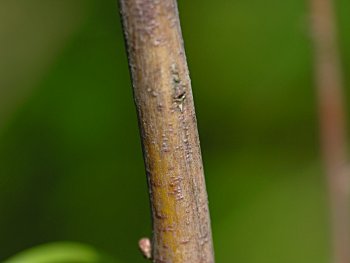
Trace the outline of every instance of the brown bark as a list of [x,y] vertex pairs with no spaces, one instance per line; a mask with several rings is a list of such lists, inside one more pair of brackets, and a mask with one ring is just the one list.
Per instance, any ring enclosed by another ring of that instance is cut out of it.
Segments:
[[152,252],[153,261],[159,263],[163,262],[176,263],[184,262],[189,263],[214,263],[210,222],[207,197],[198,134],[189,74],[185,55],[177,8],[176,0],[120,0],[120,6],[124,32],[126,41],[136,107],[137,109],[151,204],[153,225]]
[[348,157],[346,151],[346,146],[347,142],[346,138],[345,117],[343,98],[343,88],[341,66],[339,55],[332,3],[332,0],[311,0],[312,23],[315,51],[315,78],[318,97],[322,152],[326,170],[329,192],[331,214],[333,253],[333,262],[338,263],[350,263],[349,200],[349,178]]

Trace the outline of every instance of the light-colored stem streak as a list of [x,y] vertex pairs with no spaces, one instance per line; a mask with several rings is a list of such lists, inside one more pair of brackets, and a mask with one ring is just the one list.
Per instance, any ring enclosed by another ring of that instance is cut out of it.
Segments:
[[153,223],[152,256],[154,263],[214,263],[214,258],[208,204],[195,113],[188,69],[183,45],[176,0],[120,0],[120,7],[127,48],[135,101],[137,109],[150,196]]
[[347,139],[346,141],[345,115],[343,99],[343,87],[340,61],[339,57],[334,14],[332,0],[311,0],[312,24],[315,52],[315,78],[318,95],[319,113],[322,151],[326,169],[329,192],[331,211],[332,237],[334,263],[350,263],[349,200],[349,176],[348,159],[346,151]]

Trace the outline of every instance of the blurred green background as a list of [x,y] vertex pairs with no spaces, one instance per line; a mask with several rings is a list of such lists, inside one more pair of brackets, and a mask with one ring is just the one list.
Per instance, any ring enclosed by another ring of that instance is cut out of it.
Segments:
[[[53,241],[74,241],[88,244],[109,255],[119,262],[145,262],[137,248],[137,242],[140,237],[151,235],[149,205],[138,130],[120,21],[116,0],[0,0],[0,261],[31,246]],[[308,2],[303,0],[250,0],[216,1],[200,0],[180,1],[179,6],[185,44],[194,92],[210,205],[217,262],[262,263],[330,263],[330,249],[327,199],[324,175],[320,159],[315,94],[313,82],[312,47],[309,26]],[[348,89],[350,78],[350,2],[346,0],[336,0],[343,68]]]

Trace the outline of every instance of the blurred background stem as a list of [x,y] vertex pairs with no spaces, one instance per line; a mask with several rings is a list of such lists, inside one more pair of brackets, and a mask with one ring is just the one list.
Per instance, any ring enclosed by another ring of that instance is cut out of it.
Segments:
[[312,24],[315,51],[314,55],[315,61],[315,79],[318,96],[321,145],[324,162],[327,175],[330,203],[333,250],[334,263],[350,263],[349,225],[349,177],[348,158],[346,148],[347,142],[344,104],[343,100],[344,96],[343,91],[343,78],[338,46],[334,10],[332,0],[311,0]]

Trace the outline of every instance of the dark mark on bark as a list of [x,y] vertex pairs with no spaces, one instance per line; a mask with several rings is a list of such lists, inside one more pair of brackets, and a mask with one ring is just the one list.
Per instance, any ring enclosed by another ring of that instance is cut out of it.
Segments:
[[172,83],[173,93],[172,98],[177,108],[179,108],[181,112],[183,111],[183,107],[184,101],[186,97],[186,89],[185,91],[186,86],[187,85],[183,84],[181,79],[180,78],[179,70],[178,69],[176,65],[177,64],[172,64],[171,69]]

